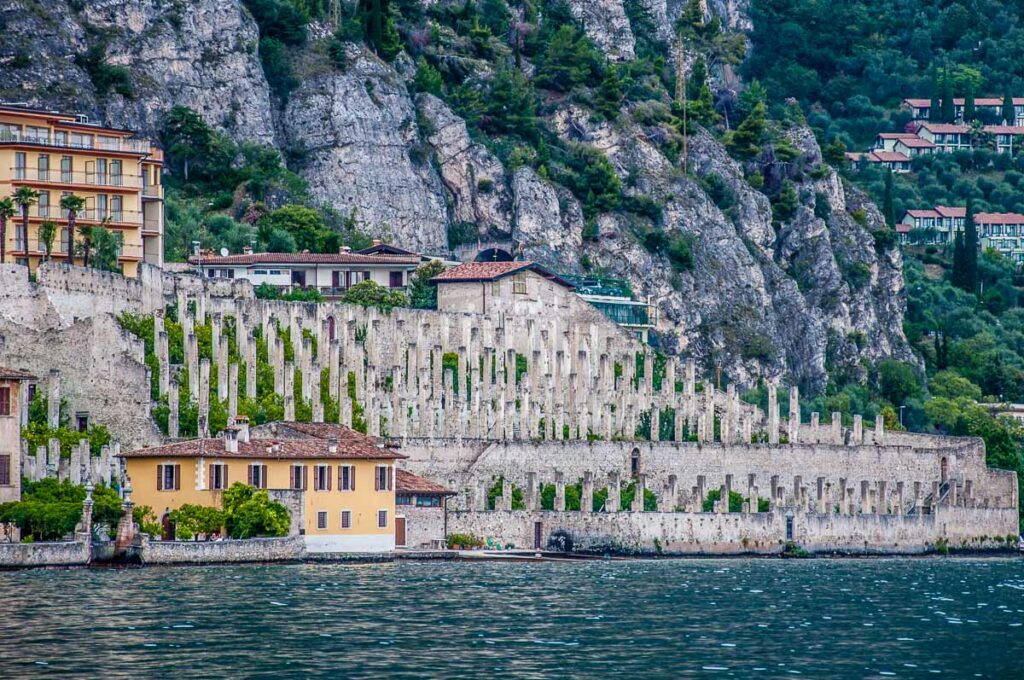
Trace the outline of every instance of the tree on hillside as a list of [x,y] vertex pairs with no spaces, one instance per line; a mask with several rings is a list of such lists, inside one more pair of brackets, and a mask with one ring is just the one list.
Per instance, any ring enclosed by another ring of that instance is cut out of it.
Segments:
[[975,96],[975,87],[972,79],[967,81],[963,118],[964,122],[970,122],[976,120],[977,116]]
[[714,100],[708,82],[708,74],[706,62],[703,58],[699,57],[693,63],[690,77],[687,82],[685,95],[689,104],[689,117],[700,125],[707,126],[713,125],[718,119],[718,115],[714,108]]
[[400,291],[393,291],[371,280],[364,280],[350,287],[342,297],[341,302],[349,304],[355,304],[365,307],[374,307],[386,311],[396,307],[405,306],[408,301],[405,294]]
[[185,181],[189,181],[190,168],[193,163],[208,158],[212,150],[213,140],[213,132],[196,112],[186,107],[176,106],[169,110],[164,118],[162,138],[170,158],[181,168]]
[[16,214],[14,201],[10,197],[0,199],[0,265],[5,261],[6,233],[7,221]]
[[931,93],[929,113],[929,122],[940,122],[941,114],[941,95],[937,70],[933,67],[931,70]]
[[978,236],[973,214],[973,199],[968,198],[963,232],[957,232],[954,249],[953,269],[950,282],[955,286],[969,293],[975,293],[977,289],[978,273]]
[[896,225],[896,221],[894,199],[894,179],[892,170],[889,169],[885,177],[885,183],[883,207],[884,217],[887,225],[890,229],[894,229]]
[[314,252],[320,252],[322,248],[323,237],[326,231],[326,227],[320,214],[315,210],[300,205],[288,204],[275,210],[261,218],[258,225],[260,239],[267,244],[272,253],[271,243],[281,243],[281,235],[275,236],[275,232],[283,231],[294,239],[294,248],[300,251],[307,250]]
[[366,42],[379,56],[388,61],[392,60],[401,50],[401,40],[391,13],[389,0],[359,0],[358,7],[363,26]]
[[949,69],[948,65],[944,68],[942,87],[942,97],[940,121],[943,123],[953,123],[955,120],[955,107],[952,78]]
[[1005,125],[1014,125],[1016,120],[1016,114],[1015,107],[1012,96],[1009,93],[1004,96],[1002,107],[1002,120]]
[[745,159],[754,158],[760,151],[765,138],[767,112],[764,102],[758,102],[747,116],[736,129],[726,135],[725,142],[728,149],[738,156]]

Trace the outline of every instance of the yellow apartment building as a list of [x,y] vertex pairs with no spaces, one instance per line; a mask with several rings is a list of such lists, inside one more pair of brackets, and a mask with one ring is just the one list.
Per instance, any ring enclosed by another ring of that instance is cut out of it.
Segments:
[[[309,553],[366,552],[391,552],[395,546],[395,460],[405,456],[356,431],[336,425],[319,425],[332,429],[333,437],[313,437],[251,438],[247,421],[241,417],[236,426],[229,427],[221,437],[185,441],[123,453],[136,505],[150,506],[167,529],[169,512],[186,504],[222,508],[223,491],[237,481],[270,491],[288,491],[302,499],[292,511]],[[281,423],[282,429],[293,424]]]
[[[39,224],[50,220],[58,226],[50,257],[57,262],[68,262],[69,237],[77,244],[82,239],[78,233],[69,235],[69,215],[59,207],[63,196],[73,194],[85,199],[84,208],[75,215],[75,232],[79,225],[102,226],[122,234],[123,242],[118,258],[123,274],[136,277],[140,262],[163,266],[163,195],[161,181],[163,154],[147,140],[137,138],[132,131],[104,127],[87,121],[84,117],[0,103],[0,199],[12,196],[20,187],[27,187],[38,193],[38,199],[29,206],[28,229],[24,228],[20,206],[16,206],[16,215],[8,220],[3,261],[28,265],[33,272],[45,256],[46,249],[38,234]],[[81,264],[81,256],[73,250],[74,263]]]

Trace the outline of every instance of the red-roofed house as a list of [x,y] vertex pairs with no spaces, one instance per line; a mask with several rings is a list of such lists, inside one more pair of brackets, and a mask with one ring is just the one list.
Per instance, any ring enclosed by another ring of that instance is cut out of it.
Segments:
[[946,152],[964,148],[970,148],[970,134],[971,130],[969,126],[960,124],[949,124],[925,122],[918,127],[917,134],[920,138],[927,140],[935,145],[937,151]]
[[985,132],[993,134],[995,138],[997,149],[1000,152],[1013,154],[1015,148],[1021,147],[1021,138],[1024,137],[1024,126],[1020,125],[990,125],[983,128]]
[[534,315],[539,313],[562,315],[580,309],[586,304],[573,293],[574,285],[536,263],[524,261],[506,262],[469,262],[447,270],[431,281],[438,286],[438,309],[442,311],[487,314],[503,312],[515,315]]
[[402,469],[396,469],[395,485],[396,493],[396,547],[425,548],[443,546],[446,536],[445,516],[446,512],[445,502],[447,497],[456,494],[440,485]]
[[255,286],[267,284],[280,289],[296,288],[315,288],[327,296],[338,296],[355,284],[369,279],[388,288],[403,289],[408,285],[409,277],[423,262],[419,254],[391,254],[382,247],[376,252],[362,254],[344,251],[339,253],[253,253],[250,248],[241,254],[224,256],[196,255],[189,258],[189,262],[205,278],[247,279]]
[[[929,119],[931,111],[931,99],[913,98],[903,99],[902,107],[910,111],[914,119],[918,121],[924,121]],[[985,114],[987,118],[1002,116],[1003,99],[996,97],[980,97],[975,99],[975,109],[980,114]],[[1015,121],[1005,121],[1011,124],[1024,125],[1024,97],[1013,97],[1015,112]],[[956,121],[963,122],[965,98],[954,98],[954,113]]]
[[[905,211],[897,228],[900,242],[905,245],[945,245],[953,242],[957,233],[963,231],[966,217],[966,209],[962,207],[937,206],[933,209],[916,209]],[[1016,213],[977,213],[974,217],[978,232],[980,245],[983,249],[992,248],[1018,264],[1024,264],[1024,215]]]
[[978,231],[981,248],[992,248],[1011,260],[1019,266],[1024,265],[1024,215],[1017,213],[979,213],[974,216]]
[[[0,366],[0,503],[19,501],[21,496],[21,428],[26,415],[26,406],[28,402],[27,385],[36,379],[31,373],[17,369]],[[5,537],[4,525],[0,525],[0,541]],[[8,527],[13,536],[15,529]]]

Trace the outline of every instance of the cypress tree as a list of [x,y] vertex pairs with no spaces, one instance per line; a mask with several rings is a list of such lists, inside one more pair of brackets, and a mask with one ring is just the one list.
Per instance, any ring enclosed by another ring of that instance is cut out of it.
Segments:
[[940,111],[941,105],[941,101],[938,78],[936,69],[933,66],[931,74],[931,96],[928,120],[931,122],[939,122],[941,113]]
[[885,182],[883,208],[884,216],[887,225],[890,229],[894,229],[896,224],[894,200],[894,180],[891,168],[885,176]]
[[977,291],[978,277],[978,253],[979,247],[978,234],[973,214],[973,198],[968,198],[965,217],[963,255],[964,269],[964,290],[973,293]]
[[975,100],[975,87],[972,81],[969,80],[967,86],[965,97],[963,120],[965,123],[969,123],[977,118]]
[[1002,116],[1004,124],[1009,125],[1014,125],[1016,120],[1016,112],[1012,96],[1009,93],[1004,96],[1002,107]]
[[962,231],[957,231],[955,236],[954,243],[953,265],[951,278],[951,282],[953,286],[963,289],[965,288],[964,277],[964,240]]
[[949,71],[948,64],[944,70],[942,92],[941,115],[941,122],[946,123],[953,123],[955,120],[955,108],[952,81]]

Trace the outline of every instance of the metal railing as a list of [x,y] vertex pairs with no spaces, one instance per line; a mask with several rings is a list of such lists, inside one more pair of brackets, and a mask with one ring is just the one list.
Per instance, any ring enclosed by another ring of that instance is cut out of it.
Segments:
[[79,184],[108,187],[120,187],[134,189],[140,188],[142,184],[141,177],[137,175],[132,175],[91,172],[79,172],[49,169],[14,167],[12,171],[14,180],[19,180],[60,184]]
[[145,154],[150,154],[151,142],[145,139],[118,139],[110,142],[100,141],[94,138],[86,138],[74,139],[69,135],[65,137],[59,137],[55,135],[45,135],[31,134],[13,130],[0,130],[0,144],[29,144],[49,147],[104,152],[102,151]]
[[[12,239],[8,239],[8,250],[11,254],[29,256],[42,256],[46,254],[45,243],[41,242],[36,239],[36,243],[28,243],[19,234]],[[137,244],[121,244],[118,253],[118,257],[124,259],[142,259],[144,255],[143,245]],[[66,256],[68,245],[66,239],[60,239],[53,243],[50,253],[51,257],[61,258]],[[81,257],[81,237],[76,237],[75,257]]]
[[[105,220],[117,224],[123,224],[142,225],[142,212],[132,210],[116,210],[109,208],[86,208],[76,212],[76,220],[90,222],[101,222]],[[67,220],[67,212],[63,210],[57,205],[36,205],[29,207],[29,217]]]

